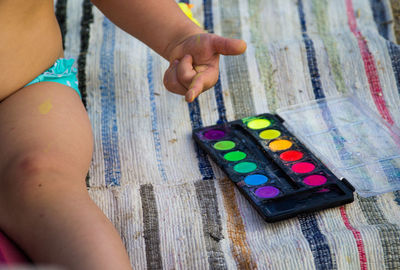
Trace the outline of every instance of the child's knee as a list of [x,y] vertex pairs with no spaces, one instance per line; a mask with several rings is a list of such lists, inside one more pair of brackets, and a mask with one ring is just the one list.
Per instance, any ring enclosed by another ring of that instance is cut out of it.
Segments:
[[78,164],[67,164],[66,160],[61,156],[41,151],[31,151],[25,153],[19,154],[9,160],[6,166],[1,168],[0,177],[0,181],[2,185],[1,193],[5,192],[9,194],[20,194],[22,195],[34,191],[35,189],[44,185],[53,184],[68,178],[71,184],[84,181],[84,179],[86,172],[79,168]]

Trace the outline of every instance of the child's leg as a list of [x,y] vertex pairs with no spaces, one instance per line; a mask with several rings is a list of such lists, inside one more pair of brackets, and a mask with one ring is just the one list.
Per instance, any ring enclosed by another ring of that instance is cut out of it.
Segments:
[[0,104],[0,227],[23,248],[35,262],[63,265],[69,269],[130,269],[129,259],[117,232],[109,221],[91,200],[85,187],[85,178],[91,159],[93,143],[90,122],[77,93],[69,87],[57,83],[45,82],[35,84],[19,90]]

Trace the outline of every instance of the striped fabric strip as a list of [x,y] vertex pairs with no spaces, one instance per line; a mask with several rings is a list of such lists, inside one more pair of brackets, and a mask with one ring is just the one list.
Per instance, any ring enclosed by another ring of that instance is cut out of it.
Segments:
[[360,232],[352,226],[347,215],[346,210],[346,206],[341,206],[340,209],[340,213],[346,227],[349,230],[353,233],[354,238],[355,238],[359,256],[360,266],[360,270],[364,270],[368,269],[367,264],[367,260],[363,240]]
[[[228,217],[227,226],[229,238],[232,243],[232,252],[236,263],[240,269],[256,269],[256,265],[251,256],[251,251],[247,244],[246,233],[239,209],[235,197],[234,186],[228,179],[224,179],[219,183],[223,182],[227,184],[221,186],[221,190],[224,201],[225,210],[228,212]],[[218,124],[227,122],[226,111],[223,99],[221,82],[219,77],[217,83],[214,87],[218,113],[219,115]],[[204,16],[204,27],[210,32],[214,33],[213,24],[212,0],[203,0]],[[235,222],[230,219],[234,218]]]
[[327,18],[327,12],[328,0],[312,0],[312,4],[313,12],[315,16],[317,29],[319,35],[323,41],[327,53],[329,58],[329,63],[331,67],[331,71],[333,75],[336,87],[339,93],[346,93],[346,86],[343,77],[339,55],[336,42],[334,38],[329,31],[329,21],[325,18]]
[[100,68],[101,71],[99,81],[100,79],[101,105],[101,128],[103,152],[105,169],[105,182],[107,186],[116,185],[120,185],[120,181],[121,173],[118,140],[118,132],[116,112],[115,95],[114,63],[115,31],[115,26],[105,17],[102,24],[103,30],[103,38],[101,47]]
[[147,265],[147,269],[163,269],[160,247],[159,224],[158,217],[158,213],[153,186],[150,184],[140,185],[140,194],[142,206],[143,220],[143,236],[145,243],[146,259]]
[[[400,46],[390,41],[386,41],[388,51],[391,61],[393,72],[395,79],[399,95],[400,93]],[[398,192],[394,192],[394,194],[396,202],[400,202],[400,193]],[[400,173],[398,169],[397,170],[394,176],[395,181],[399,180],[400,178]]]
[[[380,161],[380,164],[386,176],[389,183],[395,185],[397,185],[400,178],[400,170],[398,166],[398,164],[394,164],[394,161],[390,159],[391,160],[386,160]],[[398,192],[394,192],[393,194],[395,198],[394,199],[396,202],[400,202],[400,193]],[[399,236],[400,238],[400,234],[399,232]],[[400,260],[400,255],[399,258]]]
[[[303,215],[299,216],[300,225],[303,233],[308,242],[313,254],[316,268],[319,269],[331,269],[336,268],[336,263],[331,253],[326,237],[321,233],[314,213],[309,215]],[[303,39],[305,45],[309,70],[314,93],[316,99],[324,98],[325,95],[322,89],[316,58],[314,46],[312,40],[308,37],[302,0],[298,0],[298,11],[301,27]]]
[[304,11],[302,0],[298,0],[298,11],[300,22],[303,40],[305,44],[305,50],[306,48],[308,66],[311,78],[311,81],[315,98],[318,99],[325,98],[325,95],[323,91],[320,79],[320,76],[317,63],[315,50],[313,41],[309,37],[307,33],[306,21]]
[[400,234],[398,226],[389,222],[385,217],[383,212],[378,206],[376,197],[363,198],[358,196],[358,200],[360,201],[360,206],[364,214],[367,219],[368,224],[373,225],[377,228],[379,232],[379,236],[384,254],[385,269],[400,269]]
[[365,71],[367,76],[370,89],[371,95],[376,106],[382,118],[387,121],[391,126],[394,122],[391,115],[388,109],[384,98],[382,89],[374,57],[370,51],[368,47],[367,41],[358,28],[354,11],[352,0],[345,0],[346,5],[346,9],[348,20],[348,25],[351,31],[357,40],[360,52],[363,60]]
[[[221,81],[219,76],[218,75],[218,79],[214,87],[214,92],[216,100],[218,115],[219,115],[219,119],[217,120],[217,124],[219,124],[227,122],[226,113],[226,111],[223,98]],[[213,13],[212,12],[212,0],[203,0],[204,20],[204,29],[210,33],[214,33]]]
[[[215,178],[214,177],[214,173],[212,169],[211,165],[204,150],[200,149],[195,143],[194,148],[195,146],[196,155],[198,160],[198,164],[199,170],[203,177],[203,180],[207,180]],[[193,102],[189,103],[188,104],[189,111],[191,124],[193,130],[194,129],[199,128],[203,126],[198,98],[196,98]],[[189,3],[189,1],[187,0],[182,2]]]
[[[197,144],[194,144],[195,149],[197,158],[198,160],[198,165],[200,173],[202,174],[203,180],[207,180],[215,178],[214,177],[214,173],[212,169],[211,165],[208,159],[205,151],[200,148],[199,148]],[[199,103],[197,97],[193,102],[188,104],[189,110],[192,129],[199,128],[203,126],[201,116],[200,108]]]
[[[375,197],[367,198],[360,198],[360,206],[363,210],[369,224],[376,225],[379,229],[379,233],[384,254],[385,264],[388,269],[394,269],[400,265],[400,259],[399,244],[400,238],[399,227],[394,224],[389,223],[387,219],[384,216],[382,211],[377,205]],[[345,0],[349,27],[354,36],[357,38],[359,48],[364,63],[365,71],[367,76],[371,94],[377,108],[382,118],[391,125],[394,123],[383,96],[383,94],[374,58],[369,50],[367,42],[357,27],[352,0]],[[385,174],[388,171],[383,167]]]
[[[233,105],[235,114],[233,118],[237,119],[255,115],[254,104],[251,92],[252,91],[249,79],[249,73],[245,54],[233,57],[223,57],[225,65],[227,79],[229,90]],[[219,4],[220,7],[221,19],[222,36],[242,39],[241,31],[240,14],[240,10],[238,6],[238,0],[221,0]],[[234,22],[231,18],[235,18]],[[231,8],[224,8],[228,6]]]
[[398,206],[399,205],[400,207],[400,191],[396,191],[394,192],[393,192],[395,196],[395,199],[394,199]]
[[268,47],[263,40],[262,32],[258,30],[264,28],[260,23],[260,6],[262,6],[261,0],[248,0],[249,8],[249,13],[251,20],[250,19],[251,28],[251,40],[255,47],[255,55],[257,59],[257,64],[259,72],[262,82],[264,86],[265,92],[268,102],[268,106],[271,112],[277,111],[279,105],[278,100],[276,87],[276,83],[274,79],[274,75],[276,71],[272,65]]
[[298,217],[302,232],[308,242],[313,255],[316,269],[337,269],[336,262],[331,253],[329,245],[326,238],[322,233],[319,228],[317,221],[314,214],[309,214],[307,215],[303,214]]
[[147,76],[150,95],[151,118],[152,128],[153,139],[155,148],[157,164],[158,170],[160,174],[162,179],[167,183],[167,178],[165,170],[162,159],[161,146],[157,115],[155,99],[154,83],[153,72],[153,59],[149,48],[147,51]]
[[[198,161],[198,167],[204,181],[195,182],[196,194],[202,216],[204,238],[206,243],[206,248],[208,256],[208,260],[210,269],[227,269],[225,258],[219,242],[223,237],[222,230],[222,226],[214,183],[215,182],[207,181],[215,178],[213,170],[205,152],[195,144],[195,149]],[[196,98],[193,102],[188,104],[192,129],[199,128],[203,126],[198,98]],[[189,1],[181,1],[184,2],[189,4]]]
[[60,27],[62,38],[62,42],[64,50],[65,48],[65,37],[67,29],[66,25],[67,9],[67,0],[57,0],[55,8],[56,8],[56,12],[55,12],[58,23]]
[[224,237],[222,230],[221,215],[220,217],[219,211],[216,192],[214,184],[216,182],[213,180],[201,180],[194,183],[197,199],[199,203],[200,207],[201,215],[203,226],[204,239],[206,244],[206,248],[208,255],[208,260],[210,269],[227,269],[227,267],[223,251],[222,251],[220,242]]
[[227,123],[226,110],[224,103],[223,95],[222,91],[222,87],[220,78],[220,74],[218,77],[218,79],[214,87],[215,99],[216,99],[217,109],[219,117],[217,121],[217,125],[218,124]]
[[77,62],[78,62],[78,75],[79,89],[81,93],[82,97],[82,101],[87,108],[87,103],[86,99],[87,95],[86,88],[86,59],[89,43],[90,29],[90,25],[93,21],[93,12],[92,10],[93,6],[90,0],[83,0],[82,4],[83,8],[81,21],[80,40],[80,50]]
[[257,265],[256,261],[252,258],[251,251],[250,247],[248,246],[245,227],[236,201],[235,195],[234,186],[229,179],[225,178],[219,181],[220,187],[223,192],[222,192],[225,209],[227,213],[227,229],[229,238],[232,243],[231,247],[235,262],[236,262],[238,269],[257,269]]
[[[90,29],[90,25],[93,21],[93,17],[92,8],[93,6],[90,0],[83,0],[82,5],[83,9],[82,10],[81,26],[80,33],[80,48],[79,55],[77,60],[78,66],[78,81],[79,89],[81,93],[83,105],[87,108],[87,104],[86,97],[87,99],[86,84],[86,59],[89,43]],[[88,187],[90,187],[90,172],[88,172],[85,179],[86,185]]]
[[[314,10],[319,27],[318,28],[326,47],[331,47],[331,50],[327,49],[329,59],[332,66],[336,66],[336,72],[334,68],[335,83],[337,87],[344,87],[343,77],[341,75],[339,59],[336,48],[332,40],[329,36],[327,32],[326,17],[324,9],[320,4],[325,4],[323,3],[318,3],[314,0]],[[367,260],[363,240],[360,232],[352,226],[348,218],[345,207],[343,205],[340,209],[341,216],[346,228],[352,232],[356,242],[359,255],[360,267],[362,269],[367,269]],[[328,107],[322,109],[324,121],[333,132],[333,140],[337,148],[340,149],[339,155],[341,160],[345,160],[350,156],[348,151],[345,147],[341,134],[337,130],[333,128],[335,125]],[[312,74],[315,76],[314,80],[318,82],[313,85],[315,96],[319,95],[323,98],[323,91],[320,80],[318,69],[317,62],[312,62],[315,66]],[[303,38],[308,38],[304,12],[302,12],[303,18],[302,23]],[[302,9],[302,3],[299,3],[299,8]],[[307,59],[316,59],[312,56]],[[310,50],[310,52],[315,54],[314,50]],[[344,92],[343,88],[340,92]]]
[[393,72],[395,79],[397,87],[397,88],[400,95],[400,46],[393,43],[393,42],[388,41],[386,42],[388,51],[391,61]]
[[388,159],[390,160],[382,160],[381,159],[380,164],[387,178],[388,183],[397,184],[400,178],[400,169],[397,164],[396,165],[392,159]]
[[390,40],[389,29],[389,25],[394,22],[389,21],[392,19],[386,14],[386,10],[387,10],[385,6],[384,1],[378,0],[369,0],[371,8],[372,13],[380,35],[381,35],[386,39]]

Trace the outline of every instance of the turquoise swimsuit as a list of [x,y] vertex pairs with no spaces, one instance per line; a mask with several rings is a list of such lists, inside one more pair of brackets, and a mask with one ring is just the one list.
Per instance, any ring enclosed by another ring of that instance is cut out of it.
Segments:
[[29,83],[26,86],[41,82],[56,82],[70,87],[74,89],[79,95],[82,98],[78,87],[77,70],[73,65],[74,63],[74,59],[70,59],[60,58],[55,62],[53,66],[41,74]]

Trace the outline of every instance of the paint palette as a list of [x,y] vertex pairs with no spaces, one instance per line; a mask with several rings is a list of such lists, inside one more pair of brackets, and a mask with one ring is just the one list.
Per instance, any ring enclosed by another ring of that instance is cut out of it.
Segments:
[[353,194],[354,189],[346,179],[339,180],[323,163],[283,126],[282,121],[277,115],[266,114],[246,118],[219,125],[211,126],[193,130],[193,137],[200,147],[204,149],[217,164],[223,170],[266,221],[273,222],[292,217],[302,213],[315,211],[348,203],[354,200]]

